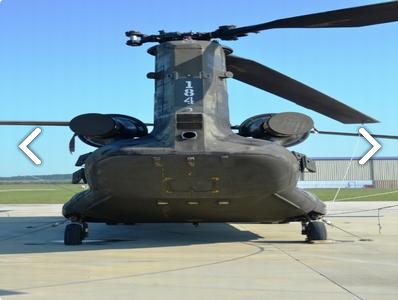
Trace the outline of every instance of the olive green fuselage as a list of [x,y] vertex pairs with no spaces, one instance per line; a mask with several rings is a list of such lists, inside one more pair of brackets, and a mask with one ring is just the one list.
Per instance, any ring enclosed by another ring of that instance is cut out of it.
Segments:
[[226,80],[231,74],[226,71],[225,56],[231,51],[222,47],[216,42],[185,40],[164,43],[150,49],[150,53],[156,56],[156,71],[149,76],[155,80],[154,128],[150,134],[142,138],[121,140],[104,146],[91,153],[85,163],[85,171],[90,189],[80,193],[65,204],[63,212],[66,217],[75,217],[89,221],[132,223],[139,222],[227,222],[231,221],[260,222],[282,222],[305,219],[309,214],[320,215],[325,214],[325,207],[318,199],[296,187],[300,172],[299,163],[294,155],[284,147],[271,141],[243,137],[234,133],[230,127]]

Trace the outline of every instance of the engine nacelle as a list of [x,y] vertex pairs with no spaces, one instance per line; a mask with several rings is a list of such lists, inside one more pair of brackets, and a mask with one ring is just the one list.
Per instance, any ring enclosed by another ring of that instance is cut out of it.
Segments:
[[129,116],[117,114],[107,114],[90,113],[86,114],[80,115],[71,120],[69,126],[74,133],[86,144],[96,147],[100,147],[115,141],[123,139],[138,138],[148,134],[147,126],[141,121],[135,118]]
[[274,113],[256,115],[246,120],[240,125],[238,134],[242,136],[272,141],[280,144],[286,147],[292,146],[301,143],[308,137],[313,126],[313,120],[309,117],[303,114],[294,112]]

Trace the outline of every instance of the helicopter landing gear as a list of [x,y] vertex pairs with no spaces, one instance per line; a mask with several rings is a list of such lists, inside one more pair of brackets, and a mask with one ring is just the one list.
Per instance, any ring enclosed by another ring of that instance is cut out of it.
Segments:
[[302,224],[302,234],[307,236],[307,241],[312,241],[327,240],[327,231],[325,223],[321,221],[317,220],[313,220],[309,221],[303,221]]
[[69,224],[65,227],[64,236],[64,244],[67,245],[78,245],[82,244],[83,239],[85,239],[88,235],[88,227],[87,223],[83,222],[79,222],[73,221],[73,222]]

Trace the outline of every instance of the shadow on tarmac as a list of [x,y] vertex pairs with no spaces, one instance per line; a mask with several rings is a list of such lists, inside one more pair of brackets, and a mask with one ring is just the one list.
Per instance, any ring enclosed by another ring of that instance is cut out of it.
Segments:
[[262,237],[249,231],[240,230],[226,223],[202,223],[197,227],[187,223],[150,223],[131,225],[114,225],[110,226],[105,224],[89,223],[89,236],[84,240],[82,245],[74,246],[64,246],[63,241],[64,230],[66,223],[63,217],[1,217],[0,222],[0,254],[37,253],[46,253],[80,251],[88,251],[104,249],[125,249],[184,246],[203,244],[235,242],[247,242],[256,240]]

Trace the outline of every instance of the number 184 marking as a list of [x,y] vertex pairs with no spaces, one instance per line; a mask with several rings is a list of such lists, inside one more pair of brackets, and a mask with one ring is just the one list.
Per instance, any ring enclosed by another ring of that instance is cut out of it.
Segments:
[[185,81],[186,85],[185,84],[184,94],[185,100],[183,101],[189,105],[193,105],[194,103],[194,101],[195,91],[192,85],[192,81]]

